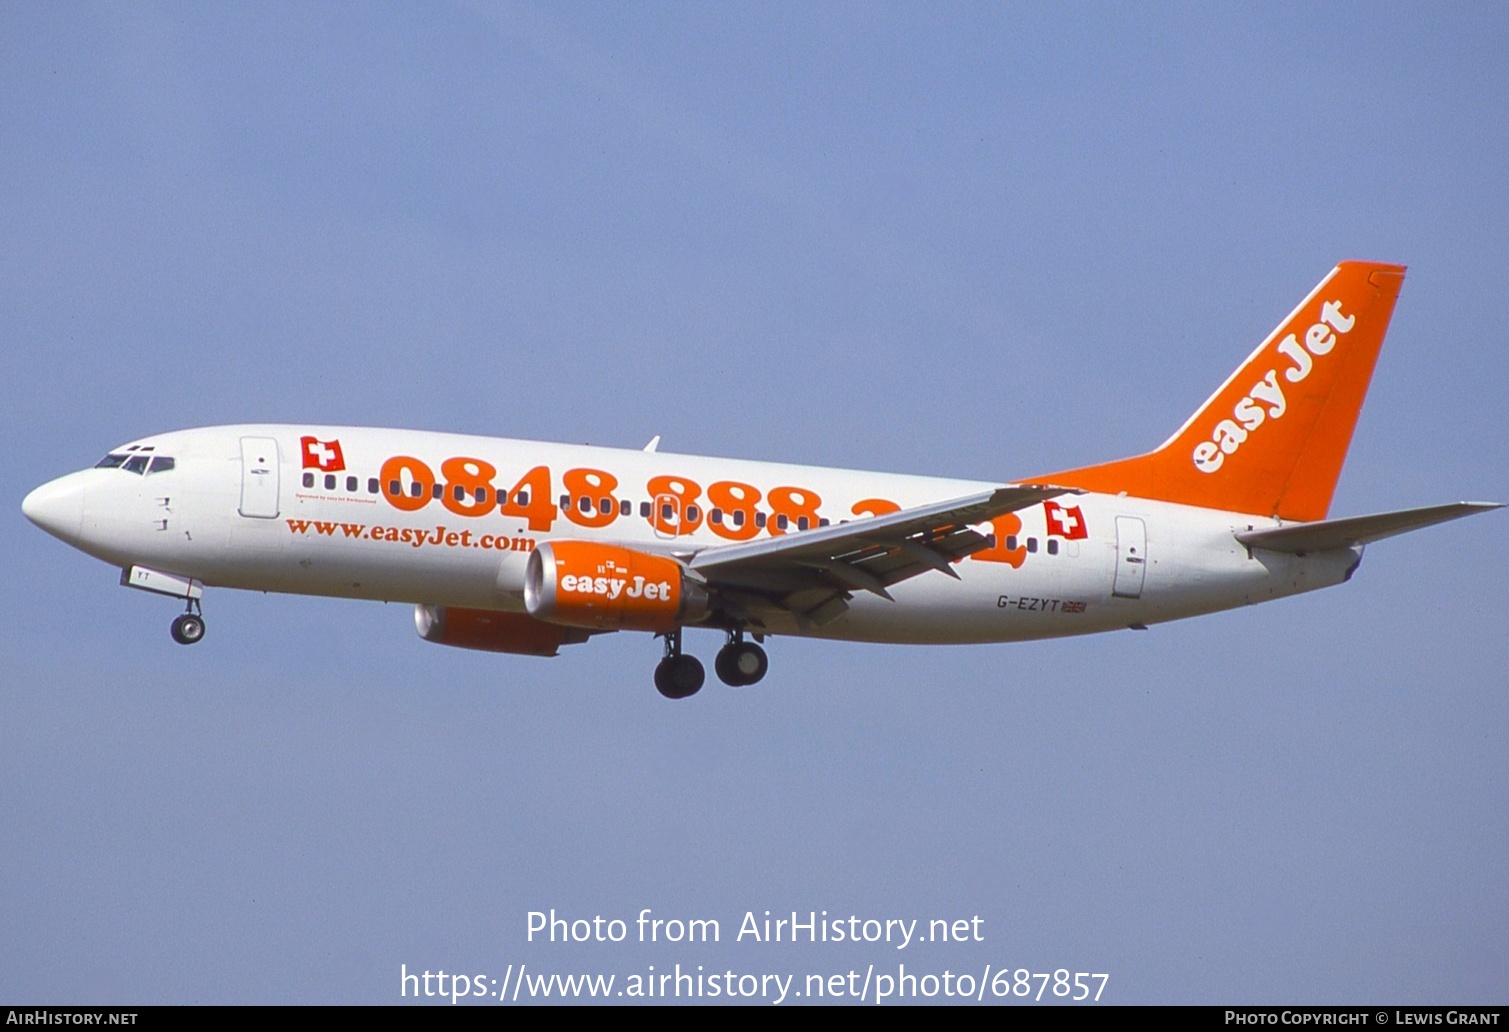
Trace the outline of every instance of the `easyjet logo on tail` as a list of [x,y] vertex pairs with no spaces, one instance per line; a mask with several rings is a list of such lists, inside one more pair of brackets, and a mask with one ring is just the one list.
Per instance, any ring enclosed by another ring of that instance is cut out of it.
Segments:
[[[1196,444],[1192,457],[1196,469],[1205,474],[1214,473],[1222,467],[1226,456],[1236,453],[1251,434],[1267,420],[1281,418],[1288,408],[1278,369],[1270,369],[1234,406],[1231,418],[1222,419],[1216,424],[1211,439]],[[1302,347],[1295,332],[1288,334],[1277,346],[1276,351],[1294,364],[1283,370],[1283,379],[1291,383],[1300,383],[1308,377],[1314,368],[1315,360],[1331,353],[1341,335],[1348,333],[1355,324],[1355,317],[1343,314],[1340,301],[1332,300],[1322,304],[1319,320],[1307,329]]]

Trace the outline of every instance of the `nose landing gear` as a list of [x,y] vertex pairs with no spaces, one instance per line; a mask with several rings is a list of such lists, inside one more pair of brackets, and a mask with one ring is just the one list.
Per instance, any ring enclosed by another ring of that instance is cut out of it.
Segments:
[[768,669],[768,658],[764,650],[757,644],[743,641],[743,630],[736,629],[729,632],[729,641],[718,653],[715,659],[715,670],[718,676],[725,684],[736,687],[753,685],[764,677]]
[[197,600],[192,599],[188,600],[188,610],[173,620],[169,630],[174,641],[183,645],[191,645],[201,641],[206,632],[205,625]]
[[705,670],[697,657],[681,653],[681,629],[665,633],[665,657],[656,667],[654,679],[657,690],[665,697],[671,699],[687,698],[699,691],[705,681]]

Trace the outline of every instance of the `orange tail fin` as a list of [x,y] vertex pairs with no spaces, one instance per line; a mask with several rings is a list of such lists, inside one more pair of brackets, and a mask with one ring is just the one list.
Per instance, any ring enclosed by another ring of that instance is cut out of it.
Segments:
[[1323,520],[1327,512],[1404,276],[1404,266],[1352,261],[1340,263],[1173,436],[1149,454],[1030,479],[1038,482],[1300,521]]

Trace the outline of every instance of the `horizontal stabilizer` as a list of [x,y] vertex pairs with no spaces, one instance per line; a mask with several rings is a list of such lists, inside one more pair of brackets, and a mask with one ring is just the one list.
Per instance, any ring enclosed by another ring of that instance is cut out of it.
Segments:
[[1240,531],[1234,535],[1245,547],[1299,554],[1359,545],[1501,507],[1501,503],[1459,502],[1442,505],[1294,525],[1271,529]]

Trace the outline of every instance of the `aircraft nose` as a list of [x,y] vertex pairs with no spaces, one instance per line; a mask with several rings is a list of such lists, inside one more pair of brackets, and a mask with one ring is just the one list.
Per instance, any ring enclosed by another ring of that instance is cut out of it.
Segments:
[[22,502],[22,513],[36,525],[51,534],[71,544],[76,544],[81,536],[84,508],[85,488],[82,478],[76,473],[47,483],[30,492]]

